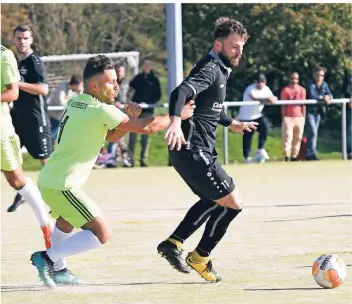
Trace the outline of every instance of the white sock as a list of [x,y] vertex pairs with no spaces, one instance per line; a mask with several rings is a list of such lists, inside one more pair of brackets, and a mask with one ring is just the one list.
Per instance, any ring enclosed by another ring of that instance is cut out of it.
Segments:
[[72,235],[72,236],[58,244],[58,246],[49,248],[46,252],[49,257],[54,263],[66,257],[71,255],[75,255],[102,246],[99,240],[91,231],[87,230],[82,230]]
[[44,202],[40,193],[37,187],[30,178],[26,177],[26,183],[22,189],[16,191],[26,200],[33,210],[39,222],[41,227],[46,226],[50,222],[48,213],[45,207],[45,202]]
[[[51,247],[55,248],[62,242],[70,237],[75,233],[72,230],[70,233],[66,233],[62,231],[55,225],[53,231],[51,239]],[[63,258],[54,263],[54,271],[59,271],[67,267],[66,258]]]

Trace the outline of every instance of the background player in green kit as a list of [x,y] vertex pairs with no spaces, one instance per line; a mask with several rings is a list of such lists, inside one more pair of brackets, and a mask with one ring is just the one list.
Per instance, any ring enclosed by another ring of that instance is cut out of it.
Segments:
[[[135,104],[130,104],[126,110],[127,115],[113,105],[115,99],[118,93],[117,77],[112,60],[102,54],[88,59],[83,75],[85,91],[82,95],[72,98],[66,105],[61,121],[55,149],[50,158],[39,174],[38,185],[44,199],[51,209],[51,215],[57,219],[52,238],[52,247],[46,251],[36,252],[31,257],[32,262],[37,268],[40,278],[48,288],[55,288],[57,283],[66,284],[80,284],[79,280],[69,271],[54,274],[53,267],[54,263],[60,262],[64,263],[65,257],[81,253],[101,246],[111,238],[112,233],[100,209],[81,189],[89,176],[105,139],[113,142],[120,138],[127,132],[150,134],[166,128],[170,122],[169,115],[144,118],[132,117],[139,115],[141,109]],[[182,118],[187,119],[193,115],[194,106],[192,102],[184,106]],[[73,228],[81,228],[82,230],[72,234]]]
[[23,172],[21,167],[22,163],[22,155],[20,149],[20,144],[19,139],[14,129],[9,109],[8,103],[17,100],[19,93],[19,87],[20,75],[17,66],[17,61],[12,51],[1,45],[1,80],[0,84],[1,88],[1,168],[10,186],[16,190],[29,204],[33,210],[40,224],[47,249],[51,246],[50,242],[51,234],[50,219],[43,200],[37,187],[30,178],[26,177]]

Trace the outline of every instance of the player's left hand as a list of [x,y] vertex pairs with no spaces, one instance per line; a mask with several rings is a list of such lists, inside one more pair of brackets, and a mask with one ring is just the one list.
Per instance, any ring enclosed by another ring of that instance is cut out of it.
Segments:
[[233,132],[237,132],[243,134],[244,134],[244,131],[251,132],[253,131],[251,130],[256,130],[257,128],[258,123],[256,122],[242,122],[236,121],[234,120],[229,127],[229,129]]
[[137,103],[133,102],[130,102],[125,105],[125,113],[132,117],[139,117],[142,111],[142,107],[140,107]]

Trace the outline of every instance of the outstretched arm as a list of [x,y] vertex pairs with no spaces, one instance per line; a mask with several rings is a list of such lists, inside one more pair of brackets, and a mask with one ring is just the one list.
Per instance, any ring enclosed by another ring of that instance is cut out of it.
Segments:
[[[134,102],[129,102],[131,103],[127,103],[124,109],[124,112],[128,115],[132,117],[139,117],[142,111],[142,109],[138,104]],[[116,128],[113,129],[108,131],[107,133],[106,140],[111,142],[115,142],[117,140],[122,138],[128,131],[121,130]]]
[[[156,133],[162,130],[167,128],[170,123],[170,119],[169,115],[160,115],[162,116],[157,116],[142,118],[127,116],[125,118],[116,128],[108,132],[106,139],[109,141],[115,141],[125,134],[127,132],[131,132],[145,134],[151,134]],[[193,114],[195,106],[194,105],[194,100],[183,106],[182,119],[186,119],[190,118]]]

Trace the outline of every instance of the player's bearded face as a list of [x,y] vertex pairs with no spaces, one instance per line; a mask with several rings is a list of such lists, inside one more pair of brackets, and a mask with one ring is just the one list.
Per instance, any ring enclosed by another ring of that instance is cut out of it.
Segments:
[[101,75],[97,80],[96,84],[97,96],[99,99],[101,101],[108,104],[112,104],[114,103],[118,93],[118,89],[117,78],[115,70],[105,70],[104,74]]
[[243,49],[243,47],[245,43],[243,37],[242,37],[237,34],[232,34],[227,37],[227,38],[223,40],[222,45],[221,53],[224,57],[228,59],[232,67],[237,67],[239,64],[241,57]]

